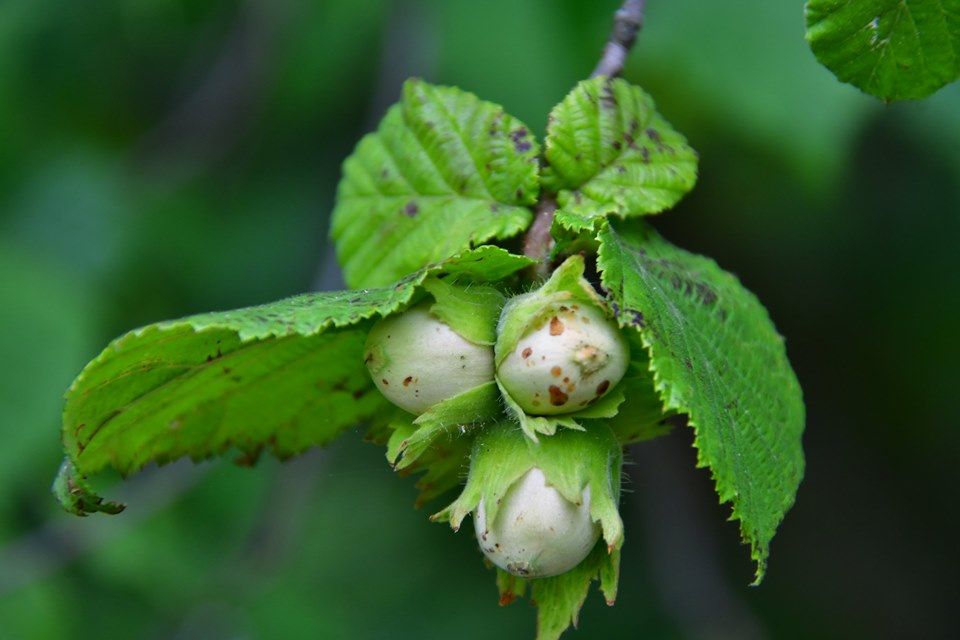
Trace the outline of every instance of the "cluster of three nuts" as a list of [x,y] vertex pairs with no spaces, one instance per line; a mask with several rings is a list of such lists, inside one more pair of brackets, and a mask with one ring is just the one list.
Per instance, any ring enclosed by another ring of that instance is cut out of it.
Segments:
[[[532,311],[529,304],[505,304],[498,327],[517,321],[526,328],[508,353],[501,353],[504,346],[474,343],[432,314],[429,300],[397,315],[381,319],[371,330],[365,348],[365,360],[374,382],[386,398],[404,410],[419,415],[441,402],[493,380],[495,374],[503,389],[527,415],[558,415],[582,410],[609,392],[622,378],[629,362],[629,349],[616,324],[598,307],[585,302],[548,303]],[[590,514],[591,500],[590,487],[585,487],[579,503],[571,503],[549,484],[542,470],[534,466],[508,488],[495,521],[490,523],[482,500],[474,513],[474,526],[479,546],[490,561],[510,573],[527,578],[546,577],[566,572],[579,564],[596,544],[601,530]],[[529,317],[510,317],[519,313]]]

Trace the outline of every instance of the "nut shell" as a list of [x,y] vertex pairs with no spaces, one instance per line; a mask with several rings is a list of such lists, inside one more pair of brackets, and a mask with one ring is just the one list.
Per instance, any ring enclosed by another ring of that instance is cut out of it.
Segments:
[[494,373],[493,347],[468,342],[448,326],[429,313],[430,303],[423,303],[400,314],[383,318],[375,324],[368,335],[364,352],[364,360],[375,384],[387,399],[408,412],[419,415],[435,404],[492,380]]
[[542,578],[561,574],[575,567],[590,553],[600,536],[600,527],[592,521],[590,513],[590,488],[585,488],[579,505],[569,502],[555,489],[547,485],[545,476],[539,468],[534,467],[514,483],[503,498],[493,524],[487,522],[485,504],[481,501],[474,514],[474,526],[478,542],[485,556],[497,566],[514,575],[525,578]]
[[553,305],[545,315],[545,320],[519,340],[517,347],[503,359],[496,371],[500,382],[516,403],[529,415],[552,415],[568,413],[583,409],[601,397],[618,384],[626,371],[629,361],[629,348],[617,325],[606,317],[599,308],[580,303]]

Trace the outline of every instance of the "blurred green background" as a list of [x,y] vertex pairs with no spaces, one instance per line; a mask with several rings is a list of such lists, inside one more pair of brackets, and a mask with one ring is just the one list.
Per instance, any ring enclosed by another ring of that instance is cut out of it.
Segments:
[[[109,2],[7,0],[0,5],[0,534],[0,638],[532,638],[535,611],[524,602],[499,610],[492,574],[484,568],[469,530],[454,534],[415,510],[412,480],[394,477],[378,449],[350,434],[332,447],[283,464],[267,460],[251,471],[220,462],[151,469],[109,492],[131,505],[122,516],[79,519],[60,512],[47,491],[60,457],[58,430],[62,393],[80,367],[120,331],[163,318],[264,302],[307,290],[340,286],[325,235],[340,163],[363,133],[372,129],[407,75],[462,87],[498,103],[542,133],[549,108],[591,70],[608,31],[616,0],[246,0],[132,0]],[[625,76],[652,91],[662,111],[701,153],[701,179],[694,193],[654,224],[674,243],[712,256],[739,276],[770,308],[806,392],[808,476],[773,545],[769,576],[760,588],[748,588],[753,568],[704,471],[698,469],[686,430],[632,450],[623,514],[627,527],[620,598],[612,610],[591,593],[577,638],[947,638],[957,633],[960,479],[960,85],[949,86],[925,102],[885,106],[834,80],[805,47],[802,2],[650,0],[647,24]]]

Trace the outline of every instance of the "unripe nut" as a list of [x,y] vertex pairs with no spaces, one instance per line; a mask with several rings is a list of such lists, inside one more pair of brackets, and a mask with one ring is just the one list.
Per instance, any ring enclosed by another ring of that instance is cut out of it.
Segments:
[[588,304],[575,303],[556,305],[545,315],[546,321],[519,340],[515,349],[507,355],[499,365],[497,371],[500,382],[516,403],[529,415],[551,415],[569,413],[583,409],[615,387],[623,377],[629,363],[629,348],[617,325],[606,317],[600,309]]
[[512,485],[503,498],[492,526],[487,521],[485,505],[482,500],[474,513],[474,526],[478,542],[485,556],[498,567],[516,576],[527,578],[539,578],[559,575],[575,567],[590,553],[600,536],[600,527],[592,521],[590,513],[590,489],[585,487],[579,504],[570,503],[555,489],[547,485],[545,476],[539,468],[534,467]]
[[493,347],[475,344],[463,338],[447,325],[429,313],[430,303],[426,302],[399,314],[383,318],[374,325],[368,335],[364,351],[364,360],[375,384],[387,399],[408,412],[419,415],[435,404],[492,380],[494,375]]

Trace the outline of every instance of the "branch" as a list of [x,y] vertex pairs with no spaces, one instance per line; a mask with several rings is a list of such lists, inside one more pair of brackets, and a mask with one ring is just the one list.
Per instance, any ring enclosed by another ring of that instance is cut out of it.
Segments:
[[550,271],[550,266],[548,258],[554,246],[554,240],[551,233],[553,218],[558,205],[555,199],[549,195],[543,195],[537,203],[535,210],[535,217],[533,222],[525,235],[523,249],[525,255],[539,261],[532,267],[536,279],[546,279]]
[[[643,24],[645,0],[625,0],[622,6],[615,13],[612,31],[601,58],[590,77],[602,75],[612,77],[620,74],[629,53]],[[554,241],[550,232],[557,207],[557,203],[552,194],[542,194],[535,208],[535,218],[524,239],[523,249],[525,255],[538,261],[534,271],[537,278],[545,278],[550,272],[549,256],[554,246]]]
[[602,56],[590,77],[603,76],[615,77],[622,72],[626,59],[636,40],[637,36],[643,25],[645,6],[645,0],[626,0],[619,10],[615,13],[613,29]]

